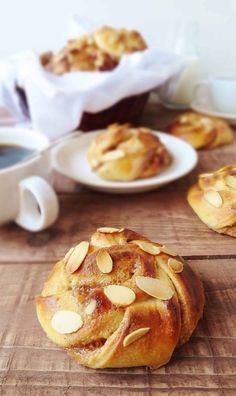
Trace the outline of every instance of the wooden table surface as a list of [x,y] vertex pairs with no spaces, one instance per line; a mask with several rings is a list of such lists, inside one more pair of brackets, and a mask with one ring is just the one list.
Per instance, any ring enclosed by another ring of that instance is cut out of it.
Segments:
[[[92,395],[130,396],[135,395],[236,395],[236,293],[235,289],[236,269],[236,240],[228,236],[220,235],[208,229],[196,216],[186,202],[186,190],[196,179],[196,175],[202,171],[211,171],[223,165],[236,162],[236,138],[234,143],[224,148],[199,152],[199,164],[191,174],[159,190],[142,194],[121,196],[98,193],[80,187],[64,177],[55,174],[55,185],[59,195],[61,209],[59,219],[51,229],[34,234],[28,232],[11,223],[0,229],[0,395],[54,395],[79,395],[83,396]],[[125,226],[140,232],[154,240],[165,243],[177,251],[187,259],[192,267],[202,278],[206,293],[206,304],[203,318],[193,336],[187,344],[176,351],[169,364],[157,370],[152,371],[146,368],[92,370],[82,367],[68,357],[66,353],[48,340],[37,321],[34,300],[36,295],[40,293],[43,283],[52,264],[66,252],[68,248],[78,241],[89,237],[96,228],[104,225],[119,227]],[[142,122],[143,124],[157,129],[165,130],[167,124],[176,114],[157,107],[156,104],[148,104]]]

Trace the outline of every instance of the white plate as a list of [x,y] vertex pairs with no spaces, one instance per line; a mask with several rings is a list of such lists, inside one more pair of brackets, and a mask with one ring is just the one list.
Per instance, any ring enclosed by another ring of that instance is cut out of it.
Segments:
[[91,170],[86,156],[88,148],[94,138],[100,131],[95,131],[79,135],[81,136],[61,142],[53,151],[53,165],[59,172],[76,181],[93,189],[106,192],[123,194],[128,193],[135,193],[153,190],[173,181],[189,173],[195,166],[197,162],[197,153],[189,144],[180,139],[161,132],[154,132],[167,147],[173,158],[172,164],[159,175],[149,178],[126,182],[116,182],[103,180],[95,173]]
[[191,103],[190,107],[195,111],[211,116],[223,118],[228,121],[230,125],[236,125],[236,114],[222,113],[216,110],[211,102],[210,98],[206,96],[202,97],[196,98],[194,98]]

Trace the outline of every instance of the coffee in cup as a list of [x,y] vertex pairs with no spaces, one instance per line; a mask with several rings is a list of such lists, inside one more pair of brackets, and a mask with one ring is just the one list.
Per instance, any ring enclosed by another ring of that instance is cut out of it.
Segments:
[[51,166],[51,162],[50,151],[45,150],[49,145],[49,140],[44,136],[38,133],[24,128],[12,127],[2,127],[0,130],[0,225],[13,221],[29,231],[38,231],[49,227],[57,218],[59,209],[57,196],[50,184]]

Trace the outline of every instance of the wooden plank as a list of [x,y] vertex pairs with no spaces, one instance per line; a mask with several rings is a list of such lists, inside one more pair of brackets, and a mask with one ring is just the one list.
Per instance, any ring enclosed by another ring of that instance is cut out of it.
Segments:
[[93,370],[82,367],[68,357],[64,351],[58,348],[48,340],[37,322],[34,304],[34,298],[40,291],[51,265],[38,263],[26,264],[14,263],[10,264],[0,263],[0,289],[2,290],[0,302],[1,319],[0,324],[0,382],[3,395],[29,395],[34,390],[33,395],[99,395],[106,395],[108,391],[113,395],[160,395],[164,394],[179,395],[217,395],[232,394],[236,387],[236,316],[235,312],[236,300],[235,280],[236,274],[236,259],[219,260],[191,260],[190,265],[201,275],[206,291],[206,306],[203,319],[194,334],[189,343],[176,351],[170,363],[164,367],[153,371],[142,367],[126,369],[117,369]]
[[[146,194],[122,196],[114,196],[92,192],[82,187],[65,177],[54,175],[55,185],[60,196],[61,212],[58,222],[49,230],[35,234],[31,234],[11,224],[0,229],[0,287],[2,291],[0,302],[0,395],[23,395],[80,395],[84,396],[109,394],[129,396],[138,395],[188,395],[232,396],[236,394],[236,321],[235,310],[236,296],[234,279],[236,274],[236,248],[234,239],[214,233],[201,223],[188,206],[185,199],[187,188],[196,181],[197,173],[214,170],[223,165],[235,162],[236,138],[233,144],[218,149],[199,152],[199,163],[196,169],[187,176],[159,190]],[[66,353],[55,346],[48,340],[37,322],[34,306],[34,296],[39,292],[51,266],[50,262],[64,255],[65,251],[79,240],[87,238],[97,227],[105,224],[113,226],[127,226],[145,234],[155,240],[168,244],[183,255],[195,258],[190,264],[201,274],[206,290],[206,306],[204,317],[190,342],[176,351],[170,363],[166,366],[154,371],[142,368],[111,370],[90,370],[79,365],[67,357]],[[177,112],[168,112],[152,101],[147,107],[141,124],[164,131],[170,120],[176,116]],[[3,122],[7,125],[12,121],[6,116]]]
[[[161,390],[159,389],[156,390],[152,389],[140,389],[136,390],[124,389],[123,390],[112,388],[106,387],[105,395],[120,396],[163,396],[187,396],[191,395],[196,396],[223,396],[221,395],[230,396],[235,396],[235,390],[222,389],[220,390],[200,388],[196,389],[191,389],[191,394],[190,391],[182,388]],[[80,387],[65,386],[56,387],[48,389],[48,387],[39,387],[35,388],[34,386],[26,385],[18,387],[12,386],[4,389],[1,394],[3,396],[16,396],[20,395],[29,396],[66,396],[101,396],[102,392],[99,386],[98,388],[91,390],[91,388],[87,390]]]
[[30,233],[13,224],[2,227],[0,231],[0,250],[1,260],[6,262],[45,261],[52,261],[63,256],[68,249],[80,240],[86,239],[100,226],[105,225],[119,227],[125,226],[144,234],[152,239],[168,245],[184,256],[205,256],[209,255],[218,256],[236,255],[236,246],[234,238],[216,233],[203,224],[188,205],[185,196],[185,191],[172,191],[163,189],[159,191],[142,194],[131,195],[130,197],[87,192],[83,191],[78,195],[72,194],[60,196],[60,215],[58,220],[52,228],[38,233]]
[[[189,175],[159,190],[144,194],[121,196],[110,196],[106,194],[97,193],[81,187],[67,178],[54,174],[56,189],[61,193],[67,192],[75,196],[60,195],[61,208],[59,220],[50,230],[35,234],[31,234],[14,225],[1,228],[0,233],[0,249],[1,259],[6,261],[51,260],[64,254],[66,250],[80,238],[86,238],[99,226],[103,224],[127,226],[143,233],[154,239],[173,245],[180,254],[189,256],[208,255],[236,255],[236,250],[234,238],[219,235],[209,230],[195,215],[186,202],[186,191],[197,179],[197,174],[204,171],[210,171],[226,164],[235,162],[236,138],[233,144],[218,149],[199,152],[200,159],[198,167]],[[147,108],[143,122],[154,127],[161,122],[160,128],[165,130],[167,123],[178,113],[174,112],[168,112],[155,103],[150,103]]]

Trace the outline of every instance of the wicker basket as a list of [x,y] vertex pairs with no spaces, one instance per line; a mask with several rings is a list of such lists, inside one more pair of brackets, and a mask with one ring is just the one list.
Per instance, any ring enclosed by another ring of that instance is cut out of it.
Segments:
[[97,113],[89,113],[85,112],[82,117],[79,127],[82,131],[88,131],[105,128],[112,123],[116,122],[123,123],[128,122],[132,124],[137,124],[141,117],[149,96],[149,92],[134,96],[129,97],[122,100],[117,103],[109,108]]
[[[123,99],[112,106],[102,111],[95,113],[89,113],[87,112],[83,113],[81,121],[77,128],[85,132],[105,128],[112,123],[116,122],[120,123],[124,123],[128,122],[134,125],[137,124],[141,117],[149,96],[149,92],[145,92],[145,93],[133,96],[128,97]],[[26,114],[30,115],[27,99],[25,91],[21,88],[17,86],[18,95],[19,93]]]

